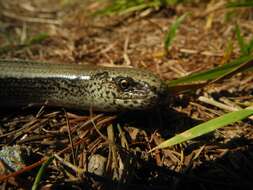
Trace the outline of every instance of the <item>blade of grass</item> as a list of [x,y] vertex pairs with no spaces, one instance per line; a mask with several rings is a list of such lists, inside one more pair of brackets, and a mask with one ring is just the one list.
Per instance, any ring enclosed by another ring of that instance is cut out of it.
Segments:
[[252,115],[253,115],[253,107],[245,109],[229,113],[201,124],[194,127],[188,130],[165,141],[154,148],[149,152],[151,152],[157,149],[166,148],[192,139],[203,135],[213,131],[217,129],[233,123],[236,122],[240,121]]
[[167,33],[166,34],[164,42],[164,48],[166,52],[167,52],[171,45],[174,39],[175,39],[176,33],[180,25],[188,14],[189,13],[186,13],[177,18],[175,22],[171,25]]
[[240,2],[230,2],[226,4],[226,7],[229,8],[249,8],[253,7],[253,2],[251,1],[246,2],[242,2],[238,1]]
[[[248,62],[252,62],[253,60],[253,55],[248,55],[250,56],[244,56],[234,60],[229,63],[223,65],[213,69],[211,69],[207,71],[196,73],[194,73],[188,76],[177,79],[172,81],[168,81],[167,83],[170,88],[179,84],[187,83],[200,82],[204,82],[204,81],[216,79],[220,77],[223,77],[228,74],[235,71],[235,69],[239,69],[239,68]],[[253,65],[253,64],[249,64],[247,69],[243,70],[239,70],[241,71],[239,72],[252,69]]]
[[236,24],[235,31],[237,40],[240,48],[241,54],[245,55],[246,54],[247,54],[246,44],[242,35],[241,34],[240,27],[237,25]]
[[243,56],[250,55],[252,53],[253,49],[253,38],[250,38],[252,39],[248,42],[245,42],[245,41],[242,35],[241,34],[240,27],[237,25],[236,24],[235,31],[238,43],[240,48],[241,54]]
[[28,45],[36,44],[40,43],[49,37],[50,36],[46,33],[42,33],[44,32],[40,33],[34,36],[24,44]]
[[40,43],[49,37],[50,36],[46,33],[40,33],[36,35],[22,44],[12,45],[13,44],[6,45],[2,47],[0,47],[0,55],[6,53],[10,51],[14,51],[17,50],[30,46],[34,44],[36,44]]
[[151,3],[142,4],[127,8],[126,10],[121,11],[121,14],[125,14],[128,13],[142,10],[153,7],[159,7],[160,5],[158,3],[154,2],[149,2]]
[[202,82],[202,83],[186,84],[178,84],[174,86],[169,86],[168,88],[169,92],[170,92],[175,95],[184,93],[193,92],[195,92],[193,91],[204,87],[208,85],[208,82]]
[[120,14],[124,14],[133,12],[140,11],[150,8],[153,8],[158,9],[163,7],[172,6],[176,4],[180,3],[183,1],[175,0],[148,0],[150,1],[142,0],[130,0],[132,1],[126,0],[116,0],[112,1],[108,1],[111,3],[106,7],[97,11],[93,14],[94,16],[99,15],[107,15]]
[[242,64],[237,67],[234,68],[230,70],[226,73],[217,78],[210,82],[213,83],[219,81],[225,78],[228,78],[240,72],[246,71],[250,71],[250,69],[253,69],[253,60],[252,60],[248,62],[246,62]]
[[252,51],[253,53],[253,37],[248,44],[247,51],[249,55]]
[[53,160],[54,158],[54,156],[52,156],[48,158],[49,159],[45,161],[40,168],[35,179],[34,183],[32,187],[32,190],[37,190],[39,188],[39,184],[44,173],[46,168],[48,167]]
[[93,14],[94,16],[99,15],[110,15],[118,13],[123,14],[135,11],[139,11],[150,7],[153,7],[153,4],[157,2],[152,1],[148,3],[143,0],[134,0],[130,1],[124,0],[114,0],[116,1],[112,1],[110,5],[107,6],[107,7],[97,11]]

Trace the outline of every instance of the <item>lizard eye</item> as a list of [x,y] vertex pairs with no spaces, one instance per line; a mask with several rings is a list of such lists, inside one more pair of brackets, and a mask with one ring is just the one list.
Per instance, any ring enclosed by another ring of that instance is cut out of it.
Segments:
[[134,85],[135,84],[133,80],[134,79],[132,79],[128,77],[118,77],[114,79],[116,83],[120,90],[121,89],[123,91],[127,91],[131,89]]
[[120,88],[124,90],[128,89],[130,85],[129,81],[126,79],[121,79],[119,82]]

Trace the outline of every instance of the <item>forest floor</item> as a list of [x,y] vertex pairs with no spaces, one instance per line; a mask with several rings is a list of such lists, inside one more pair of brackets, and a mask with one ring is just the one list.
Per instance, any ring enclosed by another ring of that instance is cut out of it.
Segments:
[[[31,150],[32,154],[26,166],[36,163],[52,155],[58,155],[49,166],[40,182],[41,189],[80,189],[84,188],[99,189],[127,189],[131,188],[152,189],[201,189],[205,190],[230,189],[250,189],[253,185],[253,123],[250,119],[227,126],[212,133],[179,145],[149,153],[151,149],[165,140],[200,123],[221,116],[229,111],[201,101],[200,97],[212,98],[230,107],[253,101],[253,73],[241,73],[223,81],[187,94],[173,95],[172,101],[160,109],[152,112],[126,113],[92,113],[82,111],[43,107],[19,108],[8,110],[0,110],[0,147],[18,145]],[[88,64],[108,66],[123,66],[147,69],[155,73],[164,80],[171,80],[221,65],[239,56],[240,51],[234,30],[236,23],[240,26],[241,31],[246,40],[252,38],[253,30],[253,11],[246,9],[232,10],[222,9],[212,10],[207,2],[182,4],[157,10],[151,9],[130,14],[106,16],[94,16],[90,14],[104,5],[99,1],[79,1],[19,0],[7,1],[1,0],[0,5],[0,59],[22,59],[51,62],[77,64]],[[32,169],[26,167],[26,171],[19,175],[10,177],[1,183],[2,189],[31,189],[39,167]],[[186,12],[190,12],[179,28],[174,41],[166,56],[164,52],[164,40],[167,31],[176,18]],[[90,166],[89,162],[95,162],[102,165],[102,175],[95,175],[85,169]]]

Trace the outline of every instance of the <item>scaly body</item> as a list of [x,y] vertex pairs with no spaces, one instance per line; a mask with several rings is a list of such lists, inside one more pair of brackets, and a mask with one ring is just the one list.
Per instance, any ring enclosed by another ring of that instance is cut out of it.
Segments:
[[41,105],[46,104],[50,106],[56,106],[86,110],[90,108],[96,111],[113,111],[136,110],[149,109],[157,105],[166,94],[166,86],[159,78],[148,71],[139,69],[89,66],[72,64],[56,64],[16,60],[0,60],[0,107],[6,107],[21,106],[30,104]]

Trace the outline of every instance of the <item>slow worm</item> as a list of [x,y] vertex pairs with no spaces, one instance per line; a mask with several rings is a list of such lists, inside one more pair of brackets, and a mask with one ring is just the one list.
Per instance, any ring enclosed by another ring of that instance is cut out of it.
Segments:
[[62,107],[86,110],[90,108],[96,111],[105,111],[110,112],[114,111],[135,110],[144,110],[153,108],[163,102],[168,93],[165,83],[158,77],[149,71],[141,69],[125,68],[105,67],[89,66],[73,64],[56,64],[19,60],[0,60],[0,107],[9,107],[24,106],[29,104],[36,105],[42,105],[46,103],[50,106],[58,106]]

